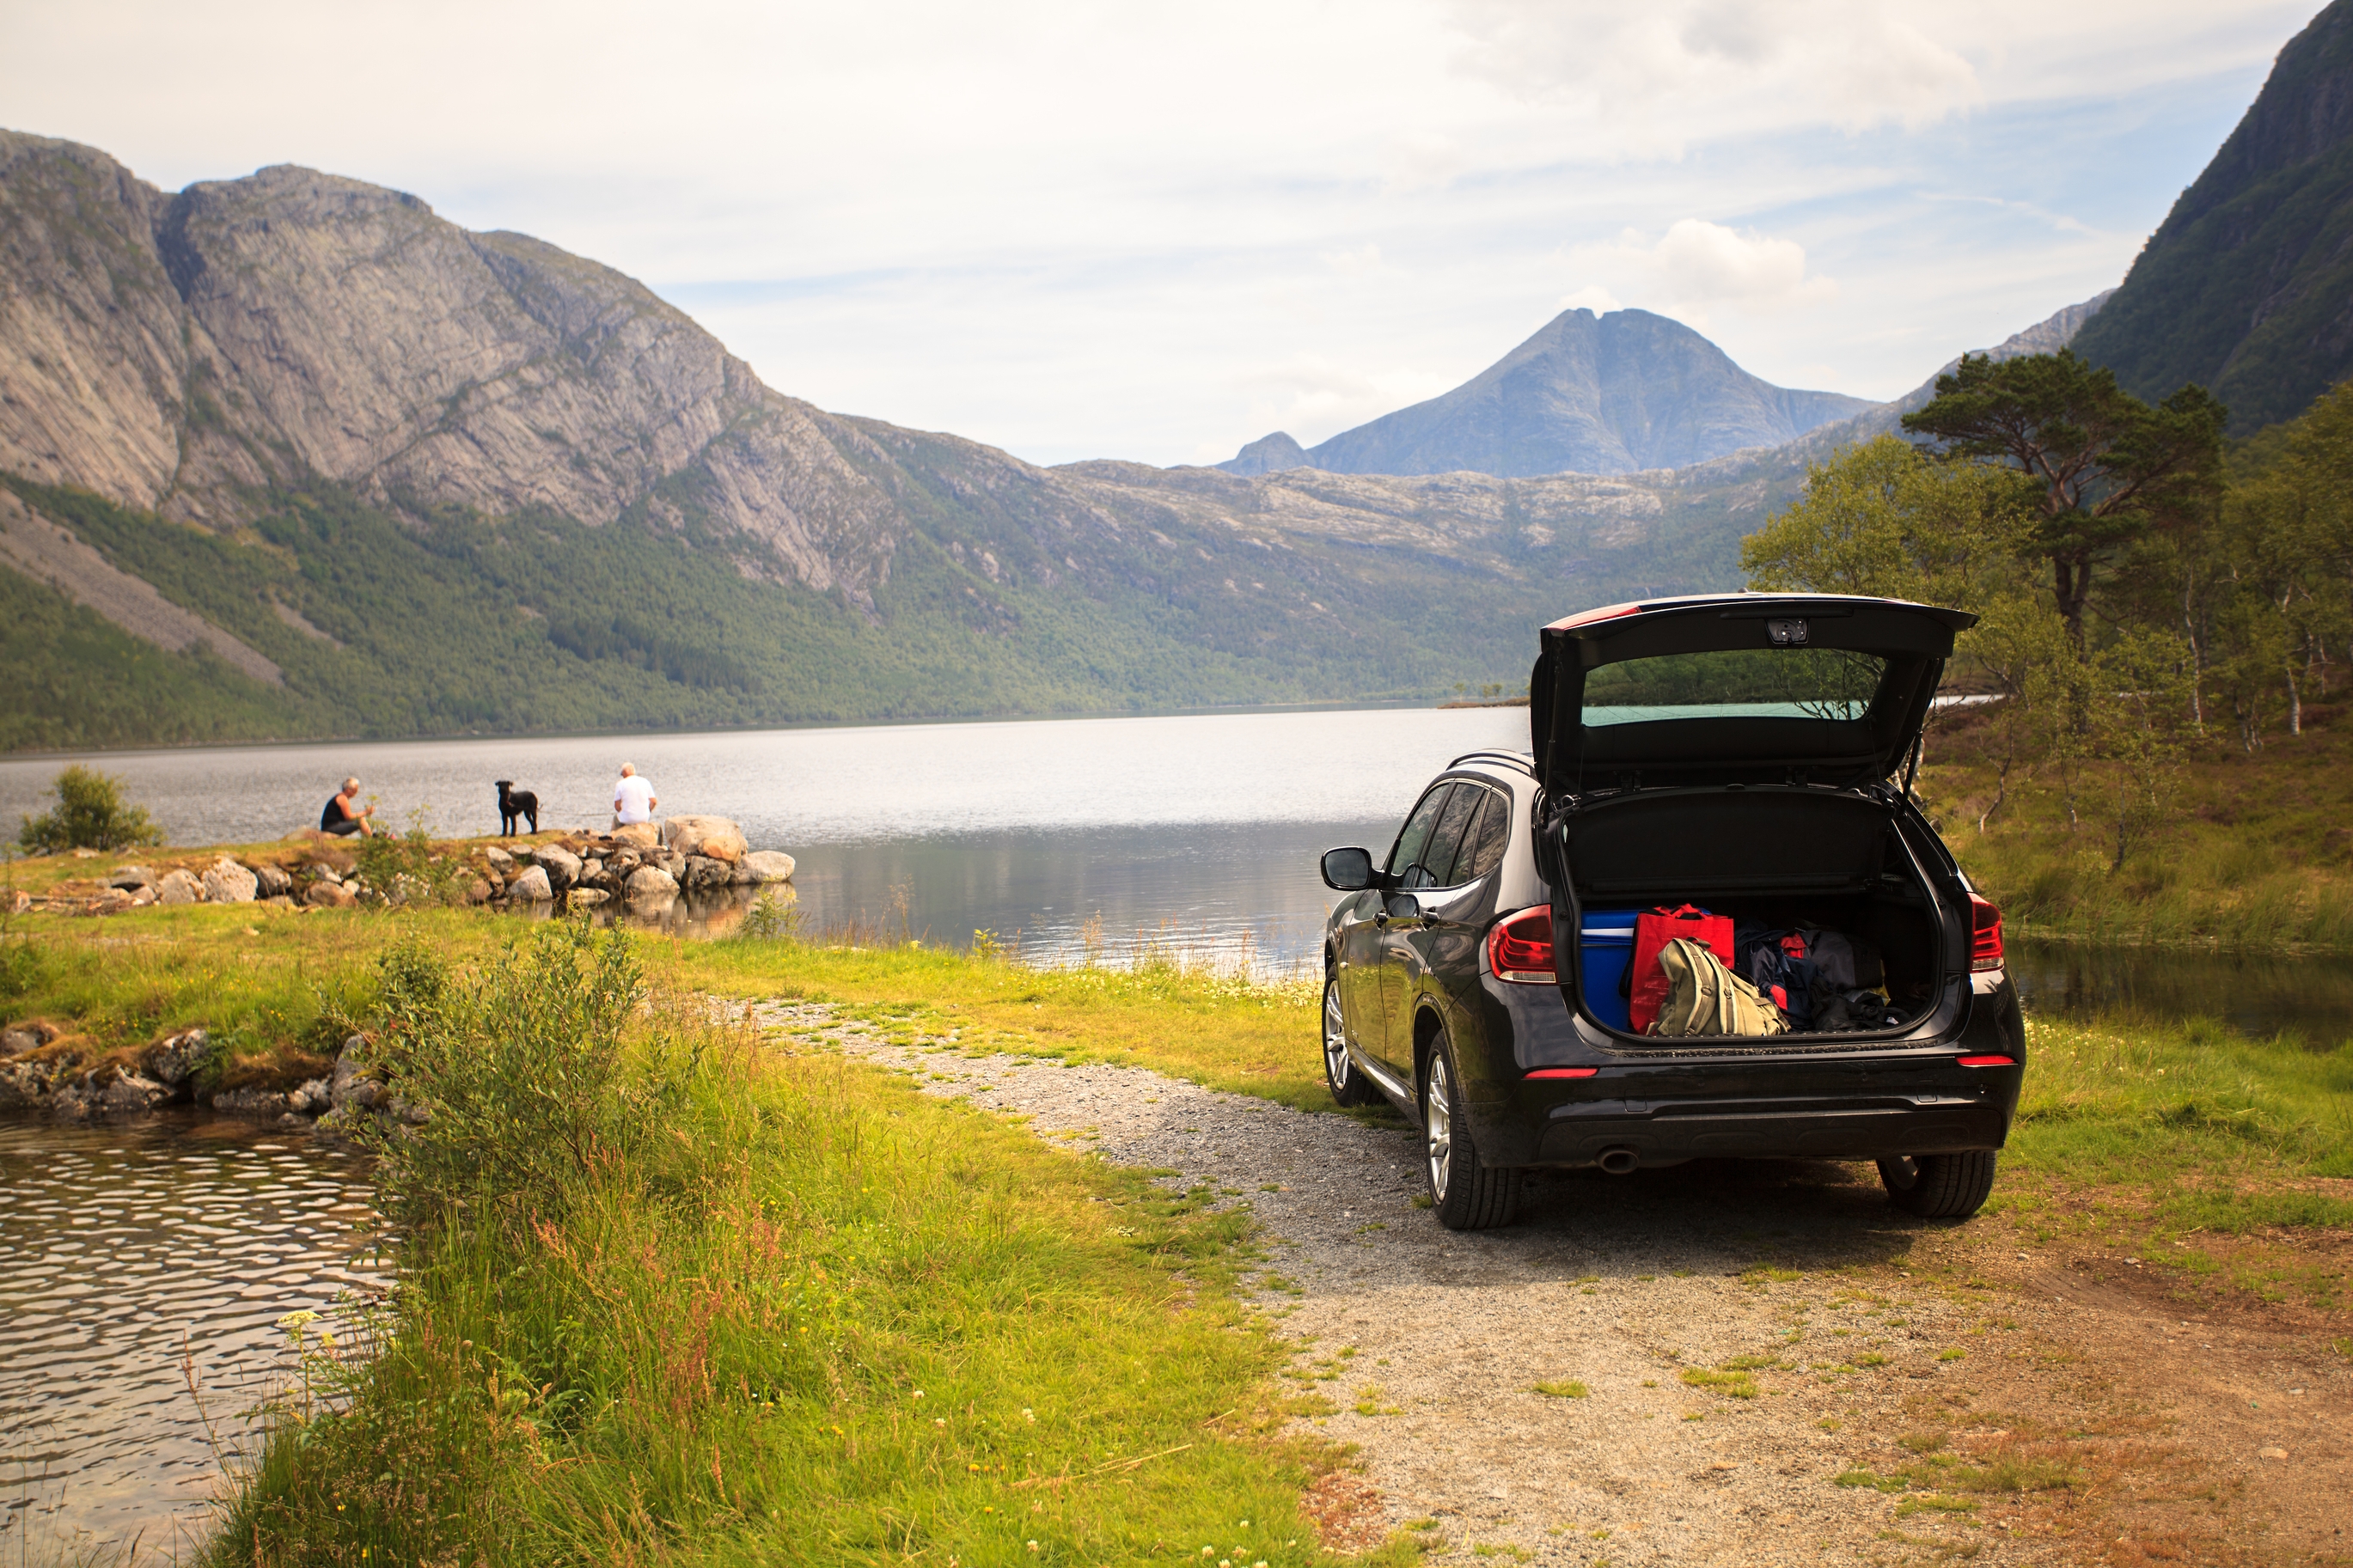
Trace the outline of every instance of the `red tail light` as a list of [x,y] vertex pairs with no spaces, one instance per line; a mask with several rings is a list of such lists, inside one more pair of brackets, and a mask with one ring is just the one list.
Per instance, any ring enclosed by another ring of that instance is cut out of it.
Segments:
[[1967,1056],[1957,1058],[1957,1065],[1966,1068],[2000,1068],[2016,1066],[2015,1058],[2006,1055],[1980,1055],[1977,1056]]
[[1550,906],[1538,906],[1504,919],[1491,930],[1487,946],[1491,972],[1499,979],[1514,983],[1552,984],[1556,983]]
[[1972,970],[1979,972],[2000,969],[2004,963],[2004,948],[2000,911],[1996,906],[1972,892],[1971,904],[1973,930]]

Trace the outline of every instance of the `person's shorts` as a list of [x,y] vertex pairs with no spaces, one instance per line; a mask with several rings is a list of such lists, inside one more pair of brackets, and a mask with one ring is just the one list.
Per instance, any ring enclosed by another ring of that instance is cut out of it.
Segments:
[[322,824],[322,831],[335,836],[348,836],[358,833],[362,830],[362,820],[355,818],[347,818],[332,825]]

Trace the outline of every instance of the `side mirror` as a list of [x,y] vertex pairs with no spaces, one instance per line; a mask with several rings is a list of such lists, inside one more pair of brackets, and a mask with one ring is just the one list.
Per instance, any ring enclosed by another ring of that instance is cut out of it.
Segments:
[[1362,890],[1374,885],[1377,879],[1369,851],[1360,847],[1328,849],[1321,858],[1322,879],[1333,889],[1351,892]]

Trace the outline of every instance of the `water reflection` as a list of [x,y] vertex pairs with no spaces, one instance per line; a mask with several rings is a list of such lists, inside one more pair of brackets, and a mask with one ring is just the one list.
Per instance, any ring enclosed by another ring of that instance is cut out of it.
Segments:
[[338,1293],[376,1287],[387,1278],[363,1229],[371,1216],[365,1158],[309,1139],[189,1113],[102,1128],[0,1120],[0,1559],[42,1561],[142,1540],[143,1552],[190,1550],[202,1536],[221,1469],[184,1375],[183,1349],[222,1437],[242,1441],[241,1414],[270,1391],[284,1339],[273,1324],[283,1312],[308,1309],[336,1323]]
[[2202,1017],[2223,1021],[2242,1033],[2262,1038],[2293,1031],[2316,1047],[2331,1047],[2353,1038],[2353,965],[2337,956],[2295,956],[2174,947],[2146,948],[2014,939],[2006,943],[2010,967],[2030,1012],[2074,1018],[2124,1016],[2171,1020]]

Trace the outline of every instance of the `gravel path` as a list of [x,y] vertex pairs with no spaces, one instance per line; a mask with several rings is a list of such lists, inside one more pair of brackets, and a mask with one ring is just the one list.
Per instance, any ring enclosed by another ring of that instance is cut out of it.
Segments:
[[[1172,1189],[1206,1182],[1256,1215],[1271,1260],[1248,1292],[1297,1349],[1287,1376],[1330,1401],[1328,1413],[1298,1417],[1315,1436],[1357,1446],[1361,1477],[1336,1477],[1309,1500],[1334,1545],[1370,1545],[1399,1527],[1427,1531],[1435,1558],[1587,1564],[1938,1561],[1953,1547],[1987,1563],[2051,1561],[2053,1545],[1926,1513],[1896,1519],[1893,1499],[1833,1479],[1858,1464],[1889,1468],[1911,1456],[1895,1446],[1907,1416],[1944,1401],[1951,1426],[1970,1426],[1952,1376],[1983,1324],[1947,1295],[1912,1294],[1884,1263],[1894,1229],[1877,1185],[1838,1165],[1688,1167],[1621,1178],[1567,1174],[1532,1181],[1517,1223],[1497,1233],[1450,1234],[1413,1201],[1423,1189],[1417,1138],[1407,1130],[1208,1090],[1146,1070],[959,1050],[951,1040],[899,1045],[822,1005],[776,1003],[753,1009],[764,1026],[914,1074],[922,1089],[1026,1117],[1037,1132],[1124,1164],[1173,1170]],[[1743,1357],[1754,1395],[1728,1397]],[[1537,1383],[1583,1385],[1584,1394],[1536,1393]],[[1734,1381],[1694,1387],[1683,1376],[1712,1372]]]

